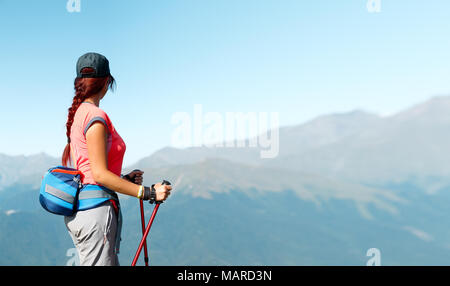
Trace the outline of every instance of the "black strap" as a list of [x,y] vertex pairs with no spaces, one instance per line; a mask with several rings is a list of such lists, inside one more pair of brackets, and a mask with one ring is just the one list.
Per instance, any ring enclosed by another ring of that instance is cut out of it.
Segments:
[[154,183],[151,187],[150,194],[149,203],[152,204],[156,202],[156,191],[154,187]]

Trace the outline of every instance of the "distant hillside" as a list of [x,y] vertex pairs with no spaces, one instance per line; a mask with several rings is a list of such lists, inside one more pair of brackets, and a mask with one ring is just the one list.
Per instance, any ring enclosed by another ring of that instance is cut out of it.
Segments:
[[50,167],[60,163],[59,159],[50,156],[44,153],[28,156],[10,156],[0,153],[0,191],[6,187],[13,185],[17,183],[24,184],[30,184],[37,187],[40,183],[40,180],[45,171],[47,171]]
[[239,190],[251,197],[257,196],[261,194],[269,194],[276,195],[281,192],[291,191],[301,199],[312,202],[319,206],[324,202],[333,199],[348,200],[354,203],[363,216],[371,217],[367,207],[371,205],[395,214],[396,210],[392,205],[393,202],[402,202],[403,200],[388,190],[373,188],[361,185],[349,183],[317,175],[286,170],[240,164],[221,159],[209,159],[190,165],[181,165],[154,169],[139,168],[144,171],[145,181],[149,183],[166,179],[170,180],[178,191],[195,197],[212,198],[214,193],[228,193],[232,190]]
[[[280,140],[280,156],[289,156],[307,152],[326,145],[337,142],[342,139],[356,134],[377,124],[380,119],[378,116],[360,111],[355,111],[343,114],[336,114],[323,116],[301,125],[284,127],[279,128]],[[143,168],[155,168],[173,165],[186,164],[192,164],[210,158],[220,158],[241,163],[252,164],[264,164],[266,160],[270,165],[271,159],[260,159],[260,150],[257,148],[246,147],[240,148],[222,148],[192,147],[183,149],[179,149],[170,147],[166,147],[151,155],[140,160],[134,165]]]
[[414,181],[422,186],[429,192],[435,192],[449,184],[450,172],[450,154],[447,150],[450,145],[450,97],[437,97],[398,114],[388,117],[379,119],[377,123],[351,136],[306,152],[290,156],[281,156],[268,163],[272,166],[328,175],[332,177],[376,185]]
[[[450,183],[450,152],[445,151],[450,145],[450,97],[437,97],[399,113],[388,117],[381,117],[361,111],[321,116],[304,124],[280,128],[280,154],[274,159],[261,159],[259,148],[219,148],[197,147],[182,149],[166,147],[126,168],[130,170],[137,167],[146,169],[198,163],[210,159],[222,159],[240,164],[296,171],[339,180],[378,186],[393,182],[397,183],[412,180],[421,185],[432,194]],[[0,154],[0,190],[21,180],[26,182],[31,181],[52,165],[59,164],[59,159],[41,153],[33,156],[8,156]],[[34,179],[34,184],[39,181]]]
[[446,152],[450,145],[450,96],[434,97],[428,101],[389,117],[381,117],[360,111],[322,116],[301,125],[280,128],[280,154],[274,159],[260,159],[258,148],[218,148],[196,147],[183,149],[165,148],[141,160],[129,168],[138,166],[142,168],[155,168],[173,165],[190,164],[213,158],[220,158],[249,165],[277,168],[315,174],[340,180],[379,186],[391,183],[407,182],[413,180],[422,186],[426,192],[434,193],[450,184],[450,152]]
[[[444,227],[450,218],[447,208],[450,203],[450,191],[445,195],[427,196],[420,189],[415,190],[408,186],[392,186],[396,194],[407,199],[406,203],[381,197],[381,203],[387,201],[388,208],[376,203],[366,205],[367,216],[353,199],[343,198],[333,194],[336,188],[335,184],[324,184],[316,193],[329,193],[328,197],[317,198],[320,203],[300,197],[295,191],[260,191],[231,186],[218,193],[215,182],[211,183],[210,197],[192,195],[198,187],[208,191],[210,184],[206,180],[189,188],[180,181],[169,200],[160,207],[148,241],[151,265],[366,265],[366,251],[374,246],[382,252],[382,265],[447,265],[450,258],[449,244],[450,228]],[[19,187],[11,187],[0,194],[0,265],[65,265],[69,259],[65,254],[73,246],[61,217],[46,213],[39,205],[37,198],[38,190],[23,186],[17,195],[13,194]],[[138,201],[134,198],[121,196],[124,221],[120,259],[122,266],[130,264],[141,236]],[[170,179],[175,170],[168,169],[154,175]],[[152,207],[145,202],[146,220],[150,217]],[[314,193],[316,189],[305,184],[308,190]],[[9,198],[4,199],[5,194],[10,194]]]
[[[128,167],[123,172],[136,168],[144,170],[145,185],[166,179],[174,184],[173,195],[161,207],[150,237],[151,264],[165,265],[364,265],[367,260],[366,250],[373,247],[380,249],[383,265],[447,265],[450,260],[450,212],[450,154],[446,151],[450,142],[450,97],[437,97],[390,117],[381,117],[360,111],[322,116],[304,124],[280,128],[280,155],[273,159],[260,159],[258,148],[164,148]],[[42,210],[38,202],[38,186],[43,172],[60,161],[44,154],[33,156],[0,156],[0,265],[63,265],[67,259],[66,252],[72,245],[61,217],[55,217]],[[121,259],[123,265],[129,264],[139,242],[140,232],[138,203],[136,199],[120,195],[125,220]],[[148,220],[152,208],[146,204],[146,215]]]

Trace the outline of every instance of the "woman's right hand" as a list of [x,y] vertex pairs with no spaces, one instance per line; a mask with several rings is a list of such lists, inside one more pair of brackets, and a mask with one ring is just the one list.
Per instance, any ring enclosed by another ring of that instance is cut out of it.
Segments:
[[168,197],[169,196],[172,189],[172,186],[170,185],[165,185],[167,184],[162,185],[162,183],[156,183],[154,186],[156,193],[156,201],[165,201]]

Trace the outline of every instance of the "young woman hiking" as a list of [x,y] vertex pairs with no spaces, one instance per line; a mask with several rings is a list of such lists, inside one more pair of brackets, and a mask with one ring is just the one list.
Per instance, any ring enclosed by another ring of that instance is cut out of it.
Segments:
[[102,55],[95,53],[87,53],[79,58],[77,64],[77,76],[74,83],[75,93],[72,105],[68,110],[67,131],[66,131],[68,142],[63,153],[62,160],[63,167],[71,163],[73,167],[81,171],[83,187],[79,195],[79,208],[75,215],[65,217],[65,223],[72,239],[78,251],[81,265],[103,265],[114,266],[119,265],[117,254],[119,250],[121,227],[121,216],[119,200],[116,192],[146,200],[165,201],[170,194],[171,186],[157,183],[149,187],[142,186],[142,171],[136,170],[124,176],[121,176],[122,163],[126,146],[108,116],[100,107],[100,102],[106,94],[108,90],[113,88],[115,81],[110,72],[108,60]]

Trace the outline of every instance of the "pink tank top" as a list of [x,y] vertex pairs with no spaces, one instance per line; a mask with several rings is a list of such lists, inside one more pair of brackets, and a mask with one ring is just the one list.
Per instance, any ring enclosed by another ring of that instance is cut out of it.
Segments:
[[71,143],[71,150],[74,160],[75,158],[74,167],[82,172],[82,184],[93,184],[98,185],[93,178],[89,161],[87,145],[85,136],[88,129],[95,122],[100,122],[104,124],[108,130],[107,143],[107,155],[108,169],[119,177],[121,174],[123,159],[126,148],[125,142],[123,140],[117,132],[107,114],[101,109],[94,104],[85,102],[80,105],[75,114],[73,123],[71,129],[71,133],[70,137]]

